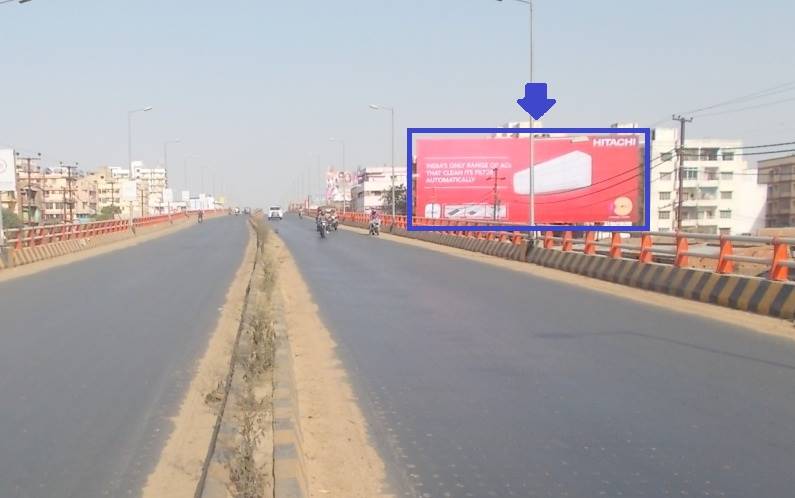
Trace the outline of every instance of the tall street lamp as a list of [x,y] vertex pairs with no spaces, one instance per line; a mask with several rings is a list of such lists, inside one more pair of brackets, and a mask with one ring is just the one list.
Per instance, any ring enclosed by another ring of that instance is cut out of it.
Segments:
[[[337,142],[341,144],[342,156],[342,165],[341,170],[344,176],[346,171],[345,166],[345,141],[340,139],[332,138],[328,139],[332,142]],[[343,178],[344,187],[343,188],[343,215],[346,211],[346,203],[347,195],[345,191],[347,187],[346,183]]]
[[395,142],[394,117],[395,113],[394,108],[381,105],[371,104],[369,107],[374,110],[386,110],[390,112],[391,116],[391,196],[392,220],[393,224],[396,213],[395,177],[395,161],[394,148]]
[[[531,227],[535,225],[535,202],[534,179],[534,135],[531,130],[529,140],[530,149],[529,156],[529,205],[529,219]],[[533,0],[514,0],[514,1],[528,5],[529,11],[529,82],[533,83],[534,47],[534,36],[533,34],[534,20]],[[530,129],[534,128],[534,118],[529,116]],[[536,231],[531,231],[532,236],[535,237]],[[502,0],[496,0],[501,2]]]
[[[181,143],[181,139],[175,139],[173,140],[169,140],[164,142],[163,146],[164,168],[165,172],[164,185],[163,191],[161,191],[161,207],[162,205],[165,188],[169,186],[168,177],[169,173],[168,164],[168,146],[172,144],[176,144]],[[167,207],[169,216],[170,216],[171,212],[171,199],[170,199]],[[171,198],[173,198],[173,189]]]
[[[132,157],[132,118],[134,114],[141,112],[147,112],[154,109],[150,106],[142,108],[128,111],[128,163],[129,167],[130,181],[134,180],[133,164]],[[130,202],[130,215],[129,219],[130,223],[130,229],[133,229],[133,216],[134,202]]]

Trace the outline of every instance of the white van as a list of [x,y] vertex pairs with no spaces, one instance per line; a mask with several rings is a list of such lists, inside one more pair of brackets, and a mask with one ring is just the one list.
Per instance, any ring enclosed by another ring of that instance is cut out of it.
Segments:
[[269,208],[268,217],[269,220],[273,220],[275,219],[282,220],[283,218],[283,214],[282,209],[278,206],[273,206]]

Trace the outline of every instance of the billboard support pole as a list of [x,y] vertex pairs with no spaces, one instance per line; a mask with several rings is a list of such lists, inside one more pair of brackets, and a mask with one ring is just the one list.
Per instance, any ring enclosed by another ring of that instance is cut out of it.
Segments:
[[[531,227],[535,225],[535,203],[534,180],[534,151],[535,145],[534,134],[532,130],[534,127],[534,117],[530,115],[529,126],[531,130],[529,140],[529,187],[529,220]],[[533,0],[528,0],[529,12],[529,49],[530,53],[529,68],[529,82],[533,83],[534,47],[534,42],[533,29],[534,21]],[[537,234],[534,230],[529,233],[531,245],[535,239]]]

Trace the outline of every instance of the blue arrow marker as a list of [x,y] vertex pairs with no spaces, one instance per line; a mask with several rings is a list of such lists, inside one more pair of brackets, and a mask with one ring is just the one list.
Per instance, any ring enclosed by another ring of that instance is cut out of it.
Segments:
[[536,120],[540,119],[546,113],[555,105],[557,99],[551,99],[547,98],[548,87],[546,83],[527,83],[525,86],[525,96],[517,101],[520,106]]

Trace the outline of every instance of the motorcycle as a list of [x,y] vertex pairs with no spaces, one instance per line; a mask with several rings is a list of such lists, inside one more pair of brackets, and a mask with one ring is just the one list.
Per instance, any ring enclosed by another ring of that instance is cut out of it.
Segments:
[[322,239],[325,239],[328,229],[328,223],[326,219],[325,218],[321,218],[318,223],[318,227],[317,228],[319,232]]
[[380,234],[380,230],[381,220],[377,218],[372,220],[371,220],[369,224],[369,235],[374,236],[379,236]]
[[204,213],[200,212],[198,214],[198,223],[202,223],[203,221],[203,214]]
[[338,231],[339,221],[335,216],[332,220],[331,224],[331,228],[335,231]]

